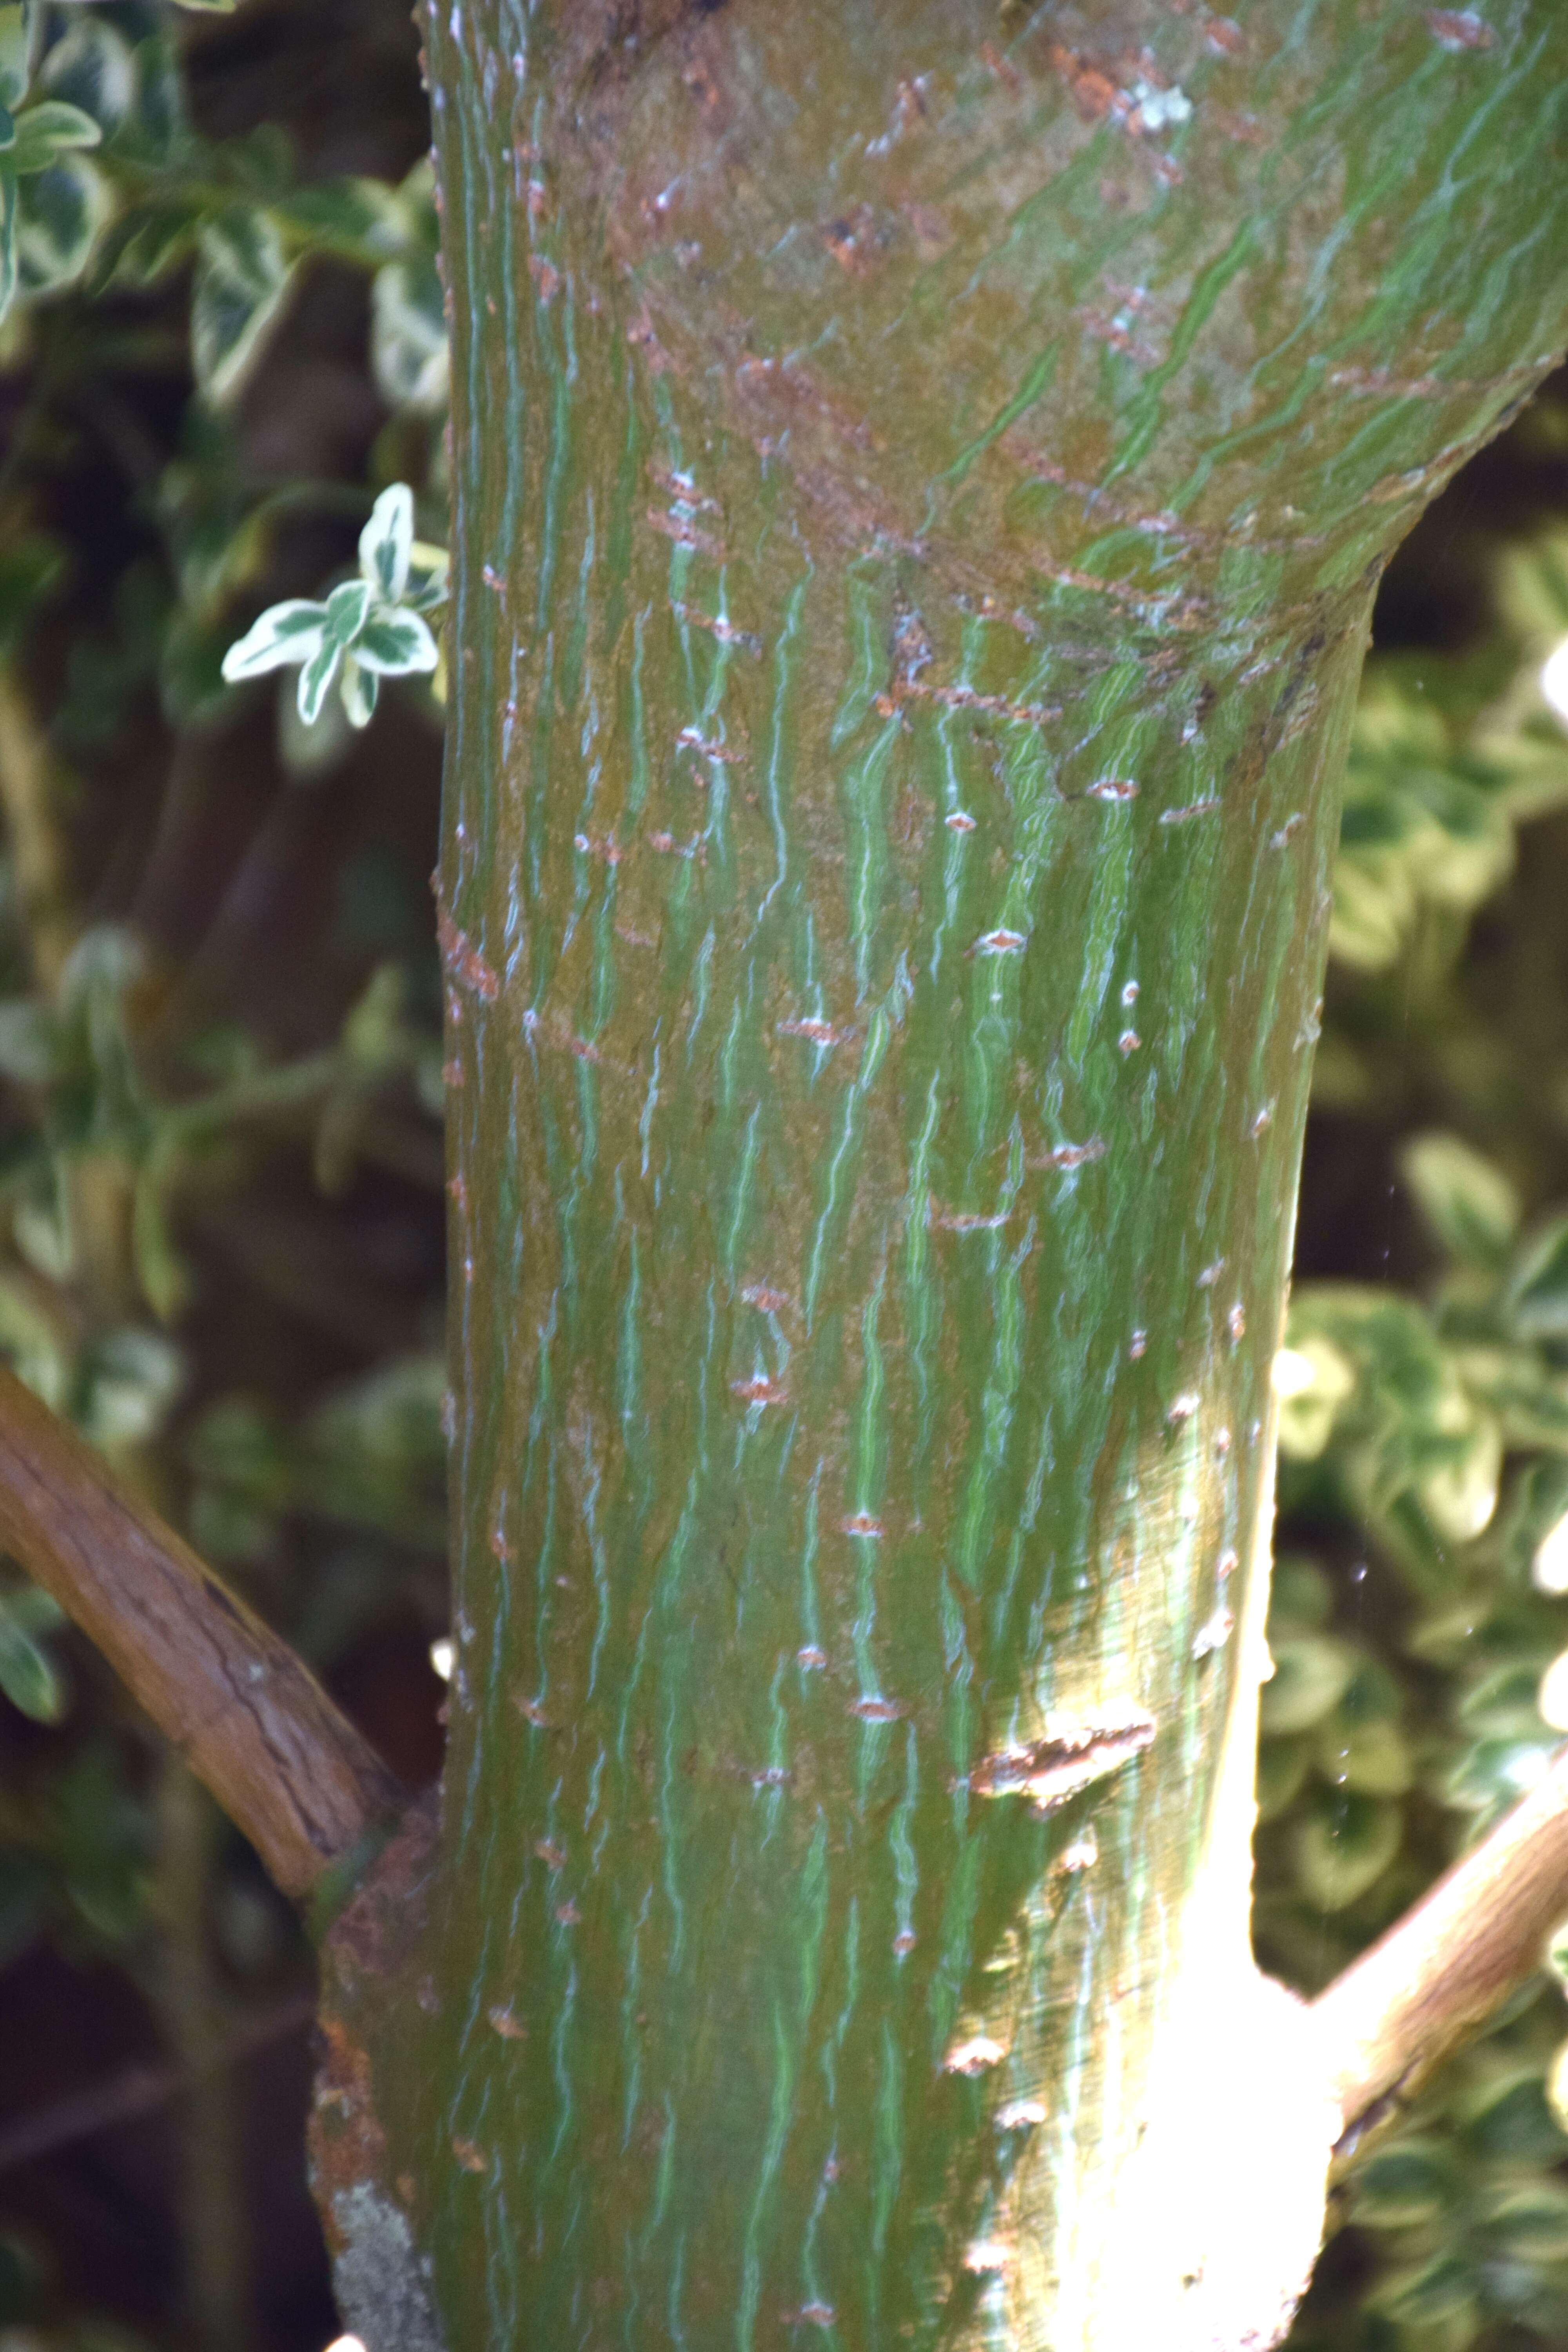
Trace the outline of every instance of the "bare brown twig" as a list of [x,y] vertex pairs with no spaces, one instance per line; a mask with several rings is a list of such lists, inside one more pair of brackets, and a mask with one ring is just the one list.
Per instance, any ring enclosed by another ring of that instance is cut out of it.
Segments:
[[117,1481],[104,1462],[9,1371],[0,1369],[0,1540],[95,1643],[154,1722],[255,1847],[282,1891],[303,1896],[376,1825],[400,1811],[405,1798],[396,1782],[289,1646],[211,1573],[176,1533]]
[[1344,2123],[1340,2148],[1347,2154],[1363,2135],[1405,2102],[1446,2054],[1483,2024],[1541,1963],[1545,1938],[1568,1911],[1568,1749],[1557,1753],[1547,1774],[1378,1941],[1339,1976],[1312,2005],[1331,2086]]

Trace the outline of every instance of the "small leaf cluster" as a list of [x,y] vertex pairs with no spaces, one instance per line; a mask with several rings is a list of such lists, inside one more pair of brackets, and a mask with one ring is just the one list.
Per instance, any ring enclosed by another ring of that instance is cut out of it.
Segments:
[[292,1419],[268,1410],[240,1391],[215,1399],[190,1425],[184,1455],[194,1482],[190,1515],[193,1534],[205,1556],[223,1564],[255,1565],[275,1549],[280,1521],[301,1512],[343,1527],[374,1530],[402,1544],[440,1552],[446,1538],[446,1443],[441,1422],[447,1385],[445,1360],[437,1351],[388,1360],[362,1380],[334,1387]]
[[[1398,1148],[1398,1179],[1438,1265],[1425,1297],[1374,1284],[1303,1283],[1292,1299],[1280,1369],[1280,1491],[1285,1524],[1317,1529],[1338,1570],[1288,1550],[1277,1565],[1268,1633],[1275,1673],[1261,1693],[1257,1937],[1264,1961],[1309,1989],[1319,1986],[1395,1919],[1448,1862],[1540,1779],[1568,1728],[1568,1212],[1525,1214],[1519,1187],[1505,1169],[1450,1129],[1416,1129]],[[1537,1979],[1516,2006],[1526,2011],[1446,2071],[1407,2120],[1352,2169],[1338,2211],[1358,2250],[1359,2287],[1321,2324],[1310,2305],[1291,2342],[1362,2352],[1464,2352],[1481,2342],[1561,2342],[1568,2332],[1568,2022],[1560,1996]]]
[[[1455,1134],[1431,1130],[1407,1139],[1398,1158],[1404,1184],[1446,1263],[1442,1277],[1426,1301],[1376,1286],[1325,1283],[1304,1286],[1292,1301],[1281,1377],[1280,1444],[1284,1459],[1328,1484],[1422,1598],[1446,1607],[1458,1581],[1504,1563],[1516,1569],[1543,1515],[1557,1510],[1558,1472],[1540,1461],[1528,1480],[1519,1466],[1531,1454],[1568,1465],[1568,1211],[1552,1211],[1522,1228],[1520,1199],[1506,1174]],[[1500,1528],[1498,1514],[1506,1484],[1509,1506]],[[1517,1466],[1505,1483],[1504,1460]]]
[[[0,1212],[9,1211],[16,1252],[36,1278],[68,1284],[79,1270],[85,1214],[79,1177],[123,1188],[128,1202],[130,1263],[142,1299],[163,1321],[176,1318],[190,1297],[190,1276],[172,1233],[179,1196],[220,1171],[234,1138],[252,1125],[296,1124],[313,1133],[315,1171],[326,1190],[340,1189],[352,1179],[363,1118],[385,1091],[413,1084],[426,1105],[439,1101],[438,1048],[433,1037],[405,1021],[404,979],[395,964],[379,967],[344,1021],[337,1043],[286,1064],[262,1065],[242,1038],[213,1042],[208,1085],[169,1094],[153,1083],[137,1044],[137,989],[148,975],[144,954],[132,934],[106,925],[85,933],[66,963],[56,1003],[0,999],[0,1078],[26,1092],[35,1125],[15,1137],[0,1178]],[[31,1307],[37,1290],[25,1283],[9,1297],[0,1272],[0,1333],[29,1382],[57,1409],[70,1409],[101,1442],[114,1435],[111,1407],[71,1388],[72,1371]]]
[[356,729],[367,725],[375,709],[381,677],[432,673],[437,668],[439,651],[424,617],[445,598],[447,560],[443,551],[413,541],[414,502],[409,487],[398,483],[381,494],[359,541],[360,577],[335,587],[324,601],[293,599],[268,607],[223,659],[223,677],[234,684],[284,667],[299,667],[297,710],[305,727],[315,726],[335,679],[347,719]]
[[100,145],[118,100],[113,67],[126,45],[110,28],[88,18],[65,34],[50,56],[39,62],[40,13],[14,0],[0,8],[0,320],[17,296],[47,293],[79,278],[112,203],[106,180],[86,155]]
[[1542,1775],[1568,1720],[1568,1214],[1552,1213],[1524,1228],[1519,1199],[1504,1172],[1454,1135],[1433,1131],[1409,1139],[1401,1155],[1404,1179],[1446,1264],[1429,1300],[1368,1285],[1304,1284],[1292,1300],[1280,1370],[1280,1486],[1285,1510],[1352,1531],[1377,1565],[1358,1564],[1349,1615],[1318,1565],[1286,1555],[1277,1569],[1269,1636],[1276,1674],[1262,1692],[1259,1788],[1266,1884],[1260,1919],[1282,1966],[1320,1979],[1394,1916],[1465,1839],[1477,1834]]
[[430,168],[422,161],[395,187],[365,175],[298,184],[288,141],[269,126],[224,142],[203,139],[189,121],[177,45],[153,8],[140,0],[110,21],[81,5],[14,0],[0,8],[0,320],[11,308],[86,281],[94,296],[144,293],[191,269],[190,358],[196,385],[212,403],[231,403],[250,377],[285,312],[300,270],[313,259],[332,258],[369,271],[372,280],[371,364],[389,407],[433,417],[444,411],[447,383],[447,340]]
[[1448,681],[1447,698],[1414,692],[1396,662],[1373,666],[1362,696],[1352,740],[1332,898],[1331,940],[1333,955],[1352,970],[1372,974],[1394,967],[1415,941],[1450,964],[1461,950],[1470,919],[1514,870],[1519,826],[1568,804],[1568,738],[1541,690],[1542,661],[1568,634],[1568,535],[1547,534],[1499,556],[1497,602],[1505,630],[1487,674],[1478,681],[1459,671]]

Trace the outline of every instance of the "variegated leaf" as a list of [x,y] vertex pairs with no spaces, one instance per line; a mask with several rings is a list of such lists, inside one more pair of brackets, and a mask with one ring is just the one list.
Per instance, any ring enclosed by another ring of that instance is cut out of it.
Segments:
[[437,656],[435,639],[420,616],[406,609],[377,611],[367,620],[355,639],[353,649],[357,661],[370,672],[386,675],[430,672],[435,668]]
[[310,600],[290,600],[270,607],[261,614],[247,635],[229,648],[221,665],[226,681],[235,683],[292,664],[308,662],[321,648],[324,641],[325,606]]
[[358,551],[362,572],[378,602],[395,606],[403,600],[407,581],[413,539],[413,496],[408,485],[399,482],[380,493],[360,538]]
[[80,108],[63,100],[43,100],[29,106],[15,117],[16,141],[9,153],[16,172],[25,175],[47,170],[65,152],[98,146],[102,136],[99,124]]

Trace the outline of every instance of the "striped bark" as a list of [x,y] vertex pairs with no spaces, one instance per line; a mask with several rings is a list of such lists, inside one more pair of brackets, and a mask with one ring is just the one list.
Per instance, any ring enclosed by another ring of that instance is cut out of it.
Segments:
[[[1217,2287],[1249,2180],[1278,2182],[1310,2246],[1324,2151],[1285,2092],[1284,2008],[1256,2034],[1245,1914],[1270,1478],[1269,1373],[1286,1284],[1345,742],[1379,568],[1426,500],[1529,393],[1564,339],[1568,22],[1554,0],[1491,0],[1486,17],[1384,0],[1256,0],[1231,19],[1152,0],[1006,11],[966,0],[732,0],[717,7],[460,0],[426,24],[453,320],[454,638],[441,897],[448,993],[457,1543],[450,1753],[439,1830],[336,1944],[334,2053],[317,2153],[347,2311],[376,2352],[1008,2346],[1021,2352],[1270,2337],[1299,2248],[1247,2324]],[[391,1999],[381,1945],[423,1885],[429,1918]]]

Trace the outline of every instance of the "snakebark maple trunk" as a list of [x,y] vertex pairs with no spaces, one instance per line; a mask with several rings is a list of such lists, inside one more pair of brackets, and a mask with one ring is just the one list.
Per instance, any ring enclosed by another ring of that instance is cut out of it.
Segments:
[[1317,2236],[1331,2122],[1291,2087],[1294,2014],[1253,1979],[1246,1939],[1251,1783],[1270,1491],[1269,1378],[1286,1283],[1345,742],[1379,568],[1423,505],[1544,373],[1564,338],[1568,21],[1556,0],[1490,0],[1485,16],[1378,0],[1004,7],[970,0],[442,2],[426,25],[452,314],[454,595],[441,932],[448,981],[457,1542],[450,1751],[439,1827],[402,1845],[333,1938],[317,2167],[346,2312],[374,2352],[812,2346],[1093,2348],[1270,2340]]

